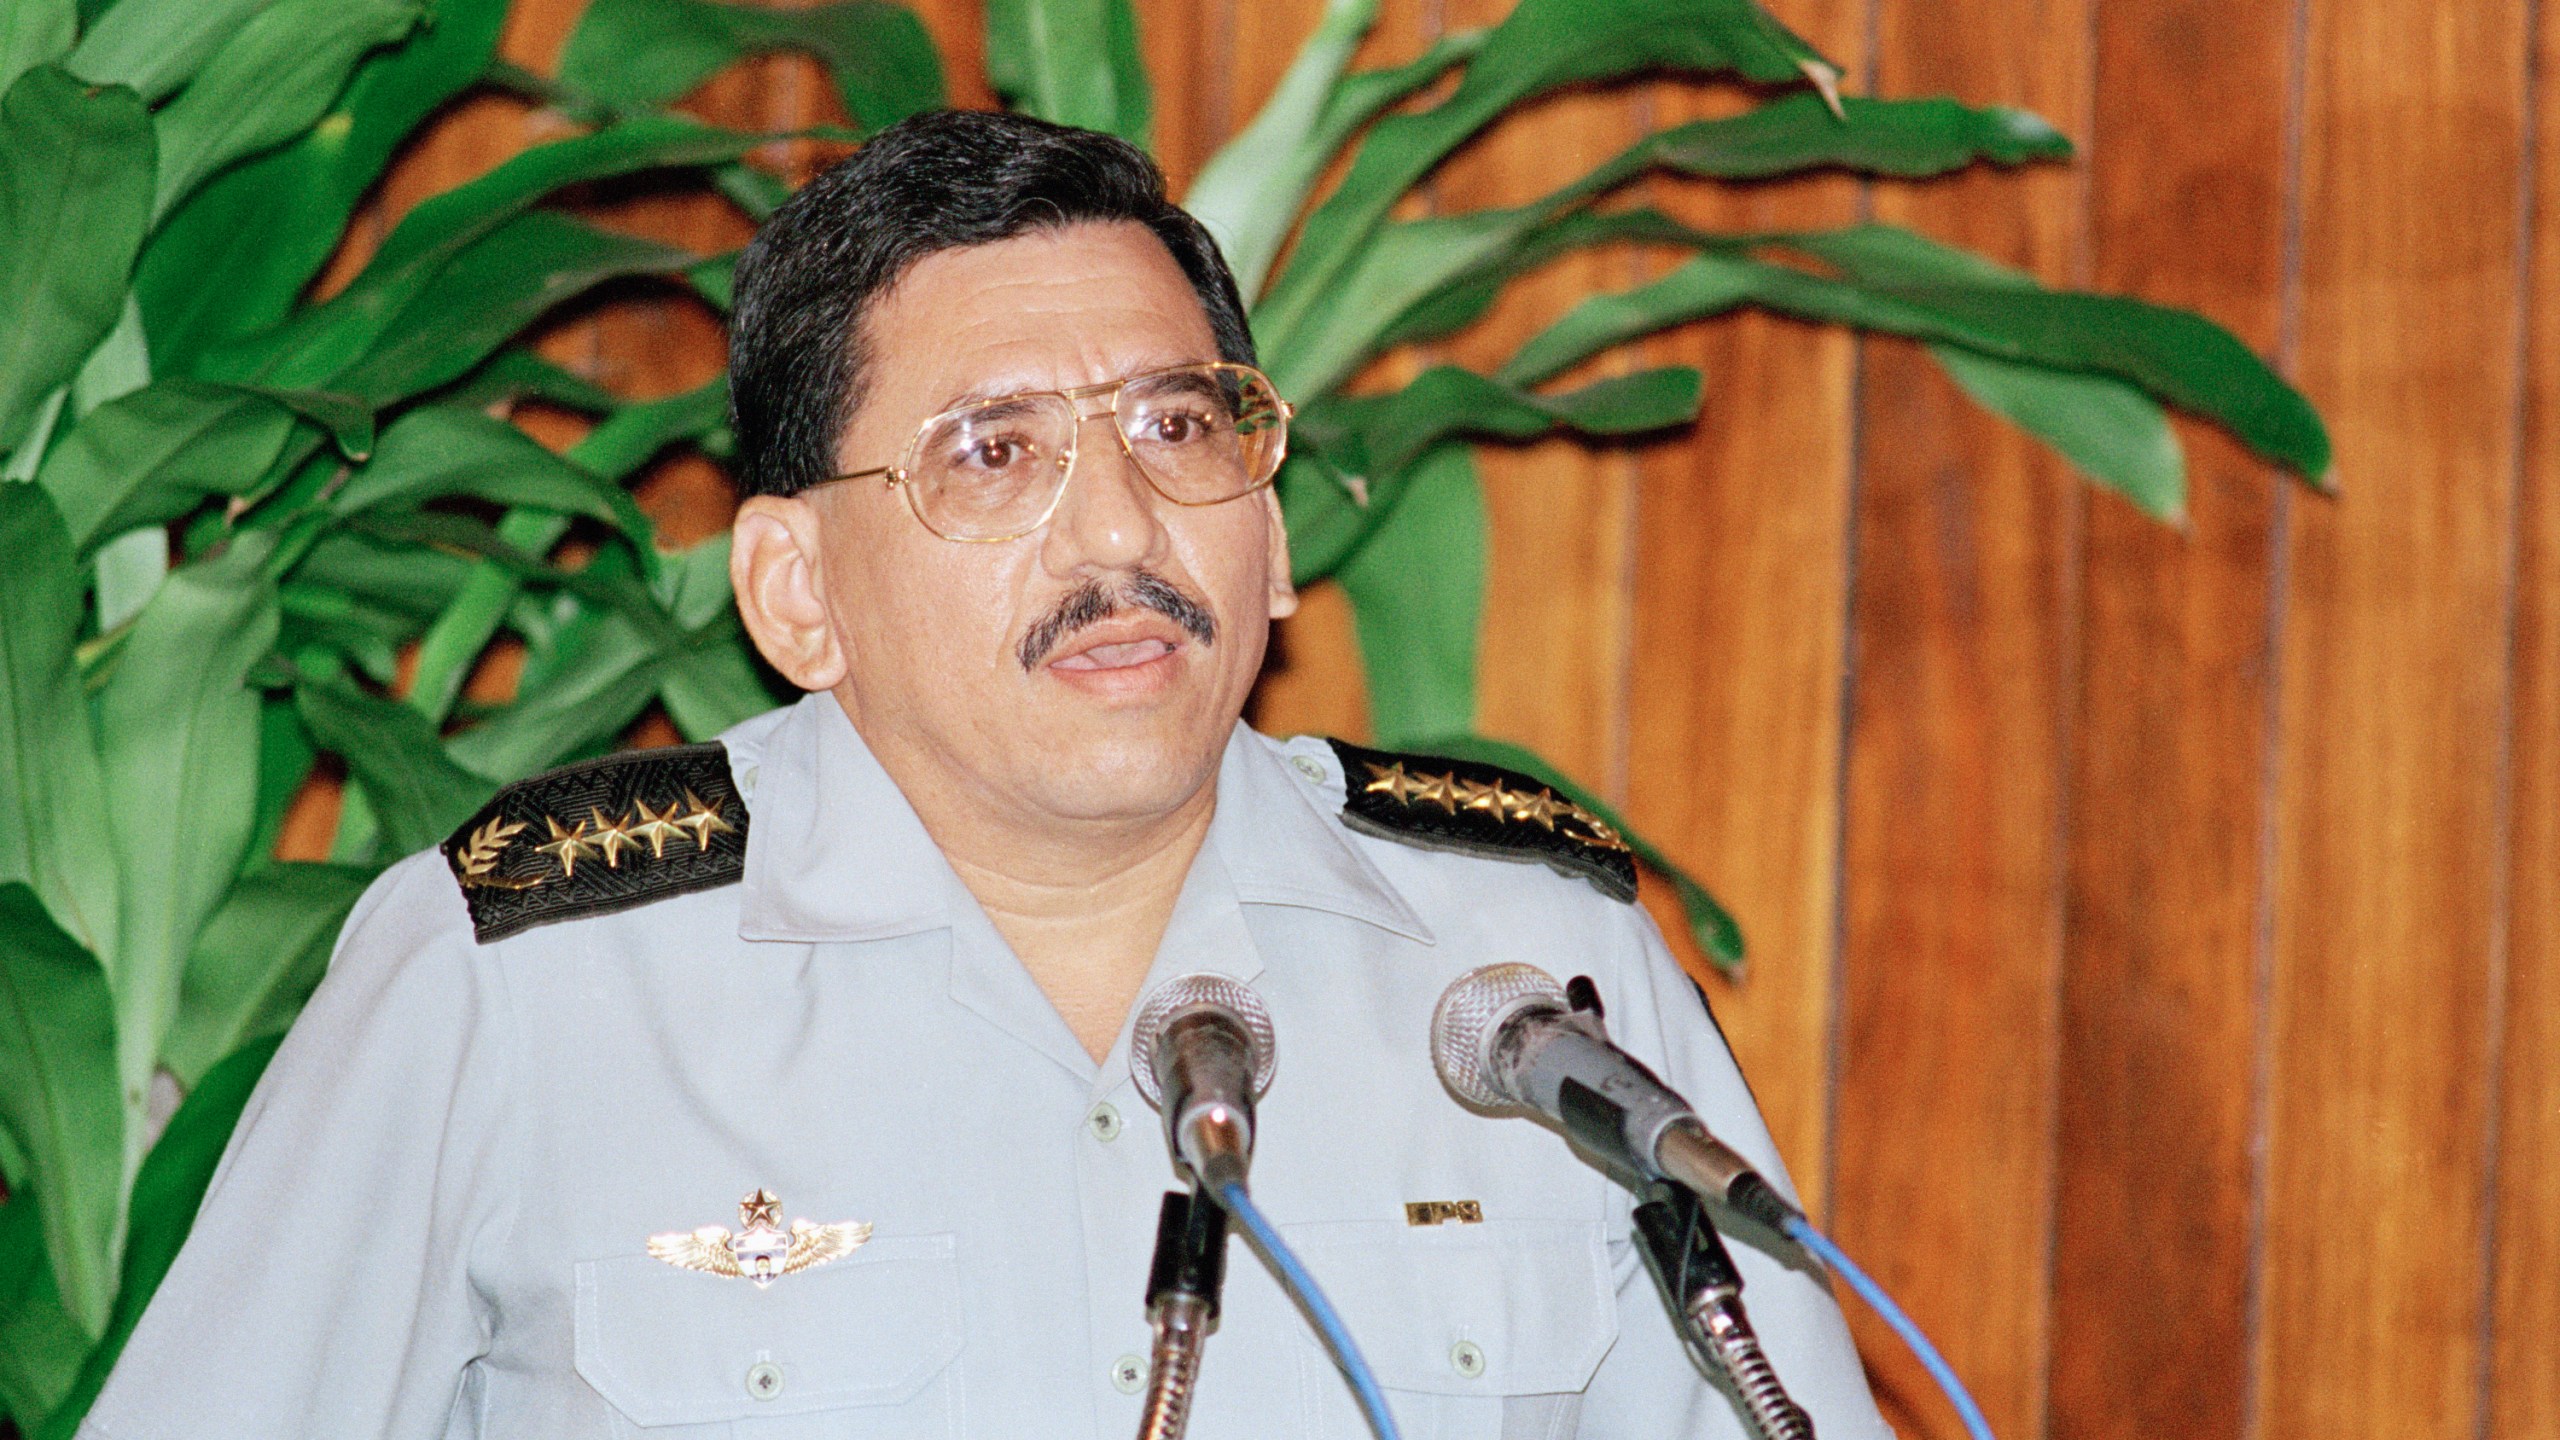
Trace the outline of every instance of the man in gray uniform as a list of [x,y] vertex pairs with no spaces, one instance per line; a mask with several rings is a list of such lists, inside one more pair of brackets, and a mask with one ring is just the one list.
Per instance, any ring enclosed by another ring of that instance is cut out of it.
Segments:
[[[1594,977],[1616,1037],[1692,1098],[1713,1128],[1773,1177],[1780,1165],[1732,1059],[1633,894],[1626,847],[1603,822],[1529,779],[1474,766],[1261,736],[1238,722],[1273,620],[1295,606],[1272,478],[1287,411],[1258,373],[1226,266],[1139,153],[1109,138],[1004,116],[940,114],[887,131],[777,214],[740,266],[731,376],[747,498],[733,531],[737,599],[758,647],[808,697],[701,746],[616,756],[510,787],[442,848],[395,865],[356,908],[323,984],[253,1099],[189,1240],[82,1433],[113,1440],[392,1436],[1104,1437],[1135,1427],[1148,1345],[1141,1300],[1159,1197],[1177,1178],[1126,1060],[1134,1002],[1173,975],[1215,971],[1254,988],[1275,1022],[1279,1071],[1261,1109],[1254,1191],[1345,1315],[1412,1438],[1738,1436],[1736,1407],[1685,1358],[1630,1241],[1630,1198],[1537,1124],[1462,1109],[1436,1078],[1426,1038],[1435,1000],[1457,975],[1505,959]],[[1365,1435],[1351,1392],[1265,1269],[1238,1256],[1192,1424],[1204,1440]],[[1773,1363],[1829,1440],[1885,1437],[1837,1307],[1802,1259],[1735,1246]]]

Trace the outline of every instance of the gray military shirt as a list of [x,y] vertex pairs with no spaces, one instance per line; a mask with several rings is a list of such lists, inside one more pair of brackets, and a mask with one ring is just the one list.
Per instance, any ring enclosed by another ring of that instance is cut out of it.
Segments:
[[[1141,1303],[1159,1198],[1177,1179],[1119,1042],[1097,1066],[984,916],[830,696],[817,694],[724,736],[751,817],[742,882],[477,943],[454,877],[434,853],[394,865],[356,907],[324,982],[252,1099],[187,1243],[81,1433],[99,1440],[276,1440],[280,1437],[1106,1437],[1134,1432],[1148,1332]],[[1412,1440],[1744,1435],[1737,1411],[1683,1356],[1630,1239],[1630,1199],[1540,1126],[1464,1110],[1435,1078],[1426,1033],[1436,998],[1462,972],[1505,959],[1597,980],[1615,1037],[1682,1089],[1723,1137],[1775,1177],[1780,1163],[1734,1063],[1645,913],[1539,866],[1421,849],[1346,829],[1341,764],[1323,741],[1275,742],[1239,724],[1222,757],[1216,813],[1145,986],[1194,970],[1230,974],[1263,996],[1277,1029],[1278,1073],[1261,1109],[1254,1192],[1346,1316]],[[1352,1440],[1367,1434],[1348,1388],[1262,1265],[1237,1241],[1191,1431],[1202,1440]],[[1814,1273],[1737,1241],[1749,1306],[1777,1369],[1828,1440],[1886,1440],[1838,1308]],[[652,1259],[648,1236],[739,1221],[740,1197],[764,1189],[789,1219],[868,1222],[867,1244],[762,1288]],[[1408,1224],[1408,1203],[1474,1200],[1480,1223]]]

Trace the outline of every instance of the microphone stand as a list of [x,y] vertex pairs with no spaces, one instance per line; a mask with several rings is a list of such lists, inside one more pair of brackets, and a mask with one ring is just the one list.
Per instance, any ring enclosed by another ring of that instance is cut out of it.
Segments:
[[1658,1185],[1656,1198],[1634,1209],[1634,1218],[1641,1250],[1678,1331],[1692,1354],[1731,1385],[1754,1432],[1765,1440],[1815,1440],[1811,1419],[1786,1393],[1760,1345],[1740,1302],[1741,1278],[1697,1195],[1683,1185]]
[[1206,1337],[1216,1329],[1224,1273],[1228,1223],[1227,1211],[1204,1191],[1171,1190],[1164,1195],[1147,1290],[1147,1310],[1154,1333],[1149,1382],[1138,1429],[1139,1440],[1181,1440],[1186,1429]]

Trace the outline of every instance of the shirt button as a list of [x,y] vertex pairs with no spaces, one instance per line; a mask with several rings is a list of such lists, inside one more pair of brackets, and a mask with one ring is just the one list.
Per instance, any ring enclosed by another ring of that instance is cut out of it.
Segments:
[[1113,1362],[1110,1373],[1112,1384],[1123,1394],[1135,1394],[1145,1385],[1148,1375],[1148,1363],[1137,1354],[1124,1354]]
[[780,1396],[785,1385],[781,1366],[768,1361],[755,1364],[747,1371],[745,1384],[748,1395],[759,1401],[770,1401]]
[[1122,1117],[1116,1108],[1107,1101],[1096,1105],[1089,1113],[1086,1122],[1090,1131],[1097,1140],[1108,1142],[1115,1140],[1123,1128]]
[[1473,1379],[1482,1375],[1486,1368],[1486,1359],[1483,1351],[1475,1343],[1463,1340],[1456,1343],[1450,1351],[1450,1358],[1454,1369],[1462,1378]]
[[1324,767],[1312,757],[1301,755],[1291,757],[1291,766],[1305,778],[1313,782],[1322,783],[1326,777]]

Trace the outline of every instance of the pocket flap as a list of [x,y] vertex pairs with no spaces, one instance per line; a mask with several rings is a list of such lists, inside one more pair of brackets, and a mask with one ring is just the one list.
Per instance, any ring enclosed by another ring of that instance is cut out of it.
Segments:
[[[876,1238],[848,1257],[758,1287],[747,1281],[678,1269],[642,1254],[578,1263],[574,1361],[581,1376],[629,1419],[640,1426],[699,1424],[854,1406],[894,1404],[911,1397],[958,1356],[962,1341],[954,1240],[949,1234]],[[749,1392],[749,1372],[765,1364],[781,1368],[779,1392],[763,1399]]]
[[[1394,1389],[1450,1395],[1508,1395],[1582,1391],[1617,1336],[1617,1313],[1601,1224],[1578,1221],[1491,1220],[1420,1228],[1370,1221],[1283,1226],[1284,1232],[1331,1299],[1383,1385]],[[1461,1343],[1466,1345],[1471,1374],[1461,1367]]]

